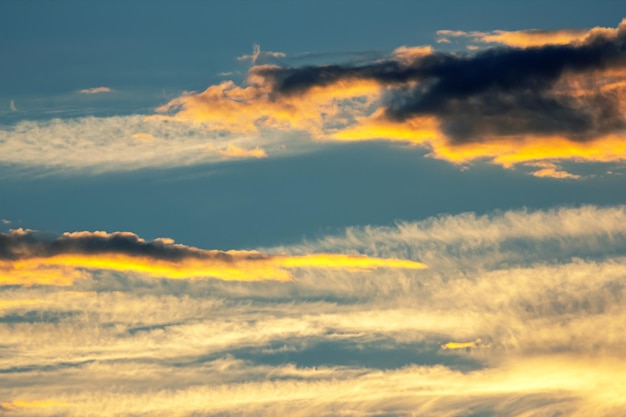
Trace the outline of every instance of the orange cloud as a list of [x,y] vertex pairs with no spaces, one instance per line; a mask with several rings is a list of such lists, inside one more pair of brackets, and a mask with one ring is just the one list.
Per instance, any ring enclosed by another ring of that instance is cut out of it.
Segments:
[[560,30],[536,30],[502,31],[500,30],[485,34],[474,40],[487,43],[498,43],[518,47],[532,47],[541,46],[549,44],[554,44],[561,45],[583,40],[589,33],[585,30],[573,30],[564,29]]
[[579,175],[575,175],[561,169],[555,164],[548,162],[534,162],[525,164],[527,166],[538,167],[540,169],[531,173],[533,176],[542,178],[569,179],[579,179],[582,177]]
[[513,31],[497,30],[487,32],[473,31],[441,30],[437,31],[438,38],[438,42],[449,42],[449,38],[469,38],[472,42],[489,43],[496,43],[514,47],[526,48],[533,47],[540,47],[546,45],[563,45],[584,42],[593,38],[601,36],[608,37],[615,37],[620,27],[625,24],[626,19],[623,19],[617,28],[613,28],[597,27],[589,29],[559,29],[553,30],[531,29]]
[[380,92],[380,84],[366,80],[339,80],[332,85],[313,88],[305,94],[277,99],[273,96],[271,83],[257,72],[269,66],[258,66],[251,69],[246,86],[238,86],[230,80],[210,87],[200,93],[188,93],[156,109],[159,114],[147,117],[150,119],[163,119],[182,122],[193,122],[202,124],[210,131],[244,135],[255,135],[264,129],[297,130],[308,132],[315,138],[323,138],[327,130],[334,129],[351,124],[356,116],[366,113],[373,100],[377,98]]
[[[626,160],[626,149],[624,131],[626,108],[626,74],[620,60],[609,53],[626,35],[626,19],[616,28],[595,28],[588,30],[538,30],[478,32],[438,31],[438,35],[448,37],[469,37],[482,43],[498,43],[531,49],[498,48],[492,53],[477,52],[469,57],[439,53],[427,46],[397,48],[385,59],[359,65],[327,65],[296,68],[271,65],[256,65],[251,68],[243,86],[228,80],[198,93],[187,93],[158,108],[153,118],[202,124],[209,131],[256,137],[266,129],[287,132],[306,132],[313,140],[354,141],[379,140],[397,141],[419,145],[430,150],[429,156],[462,165],[481,159],[508,168],[536,163],[554,164],[532,172],[533,176],[576,179],[580,176],[558,169],[554,162],[565,160],[580,162],[613,162]],[[225,157],[266,157],[262,148],[243,149],[231,144],[218,152]],[[541,48],[548,45],[563,45],[567,53],[554,53],[553,47]],[[257,47],[251,59],[261,54]]]
[[288,270],[301,268],[359,270],[369,270],[381,268],[425,269],[422,263],[398,259],[382,259],[356,255],[321,253],[300,256],[270,255],[254,251],[228,251],[204,250],[174,243],[171,239],[159,239],[148,242],[129,232],[108,233],[102,232],[83,232],[67,233],[53,240],[43,240],[31,232],[21,230],[7,234],[2,234],[2,244],[6,254],[5,259],[0,259],[0,285],[53,285],[66,286],[87,275],[86,271],[102,270],[143,274],[148,276],[175,279],[191,279],[210,278],[245,281],[272,280],[286,281],[293,279]]
[[487,32],[472,31],[468,32],[463,31],[441,30],[436,33],[440,36],[438,42],[448,42],[450,37],[456,37],[469,38],[472,42],[489,43],[497,43],[515,47],[536,47],[550,44],[555,45],[561,45],[583,40],[589,35],[590,31],[583,29],[571,29],[545,30],[532,29],[528,30],[508,31],[498,30]]

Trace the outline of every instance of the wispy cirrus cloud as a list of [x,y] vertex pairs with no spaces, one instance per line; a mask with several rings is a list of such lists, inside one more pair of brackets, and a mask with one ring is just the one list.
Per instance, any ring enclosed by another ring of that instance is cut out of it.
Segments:
[[251,54],[245,54],[236,58],[239,61],[249,61],[253,65],[260,64],[262,60],[269,58],[282,58],[286,57],[286,54],[282,52],[266,51],[261,51],[261,48],[259,44],[255,43],[253,46],[253,50]]
[[0,126],[0,164],[31,172],[55,173],[128,171],[156,167],[172,167],[214,163],[232,159],[259,158],[265,153],[272,156],[296,154],[307,150],[311,145],[296,137],[292,137],[288,147],[282,146],[285,141],[283,135],[242,135],[214,132],[201,125],[193,123],[175,123],[151,118],[147,120],[145,115],[89,117],[35,121],[20,121],[13,125]]
[[[341,268],[304,268],[293,271],[295,281],[156,280],[125,272],[103,273],[90,280],[78,280],[70,287],[16,285],[0,290],[0,359],[2,411],[10,415],[84,415],[96,407],[101,415],[166,415],[223,414],[334,415],[339,410],[348,415],[412,414],[455,416],[462,412],[513,415],[568,413],[580,417],[621,415],[626,407],[622,394],[626,364],[624,353],[626,312],[623,287],[626,208],[591,206],[544,211],[509,211],[479,217],[471,214],[441,217],[389,227],[352,228],[340,235],[264,251],[268,254],[290,252],[292,260],[316,251],[357,252],[380,257],[439,259],[424,270],[386,268],[354,272]],[[78,234],[54,241],[4,245],[3,258],[67,252],[68,248],[100,253],[123,247],[130,253],[157,255],[162,258],[186,257],[193,248],[175,246],[167,240],[140,243],[135,236]],[[36,237],[21,231],[26,241]]]

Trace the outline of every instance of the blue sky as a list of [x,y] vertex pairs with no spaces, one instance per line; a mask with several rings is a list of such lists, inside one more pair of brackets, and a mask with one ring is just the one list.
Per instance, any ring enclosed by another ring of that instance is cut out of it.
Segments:
[[0,404],[0,415],[83,415],[93,409],[109,415],[493,416],[542,415],[609,416],[624,414],[624,295],[626,108],[626,31],[622,2],[372,1],[181,1],[8,1],[0,2],[0,302]]
[[[250,64],[235,58],[250,53],[255,42],[266,50],[286,52],[285,62],[298,64],[298,55],[321,54],[309,62],[345,62],[353,59],[351,53],[369,53],[380,56],[402,45],[433,45],[454,50],[455,45],[435,44],[436,30],[501,30],[579,28],[598,26],[614,27],[619,19],[620,2],[577,3],[566,10],[557,2],[535,3],[465,2],[396,2],[387,7],[381,2],[297,3],[275,2],[132,2],[92,3],[62,2],[6,2],[2,4],[3,49],[9,53],[0,65],[0,95],[5,103],[0,115],[9,126],[24,120],[68,119],[92,115],[100,117],[154,113],[154,109],[185,91],[198,91],[226,79],[242,80]],[[460,172],[457,166],[422,158],[424,150],[407,150],[401,145],[358,143],[351,147],[331,146],[289,159],[225,162],[217,166],[174,167],[170,170],[154,169],[97,176],[65,170],[53,176],[16,175],[9,169],[1,186],[6,199],[1,215],[24,226],[58,233],[72,229],[137,230],[142,236],[155,237],[163,234],[194,245],[231,248],[292,241],[333,228],[359,224],[389,224],[397,220],[417,220],[442,213],[481,212],[525,206],[535,208],[563,205],[623,203],[619,193],[600,192],[618,180],[596,177],[576,186],[565,181],[542,181],[480,163],[469,172]],[[104,208],[108,199],[123,200],[135,210]],[[87,95],[78,91],[106,85],[112,93]],[[45,197],[50,209],[43,214],[36,203]],[[78,198],[82,203],[65,204]],[[12,101],[17,111],[9,110]]]

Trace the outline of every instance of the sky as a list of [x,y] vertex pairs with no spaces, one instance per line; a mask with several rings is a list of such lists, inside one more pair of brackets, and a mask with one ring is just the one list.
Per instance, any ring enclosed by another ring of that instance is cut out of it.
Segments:
[[166,1],[6,1],[0,2],[0,264],[0,416],[438,416],[461,417],[530,416],[623,416],[626,412],[623,388],[626,384],[626,193],[626,18],[621,1],[474,1]]

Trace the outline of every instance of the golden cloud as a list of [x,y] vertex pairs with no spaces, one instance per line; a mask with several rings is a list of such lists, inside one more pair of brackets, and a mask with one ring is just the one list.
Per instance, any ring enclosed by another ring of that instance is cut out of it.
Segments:
[[1,243],[7,254],[0,262],[0,285],[71,285],[75,280],[86,277],[86,271],[101,270],[143,274],[148,276],[175,279],[189,279],[212,278],[243,281],[274,280],[285,281],[293,279],[288,270],[301,268],[357,270],[369,270],[380,268],[423,269],[426,265],[408,260],[371,258],[367,256],[321,253],[298,256],[264,254],[256,251],[229,251],[205,250],[174,243],[172,239],[158,239],[148,242],[129,232],[108,233],[104,232],[81,232],[67,233],[53,240],[45,240],[33,232],[20,229],[1,235]]
[[[201,93],[187,93],[158,108],[158,114],[149,118],[202,124],[207,130],[254,137],[264,130],[295,131],[305,132],[314,140],[341,141],[386,140],[412,143],[430,149],[430,156],[458,164],[484,160],[509,168],[536,163],[551,164],[533,172],[533,176],[566,179],[581,178],[559,168],[558,161],[591,162],[616,162],[626,160],[626,142],[624,134],[626,107],[626,73],[619,57],[612,52],[626,34],[626,19],[616,28],[595,28],[588,30],[463,32],[455,31],[439,31],[440,35],[448,37],[472,37],[483,42],[522,46],[527,49],[502,48],[463,57],[440,53],[427,46],[397,48],[385,59],[359,65],[336,65],[297,67],[258,65],[252,67],[244,84],[240,86],[230,81],[211,86]],[[264,157],[262,150],[240,151],[230,144],[221,154]],[[553,47],[566,48],[564,53],[554,52]]]

